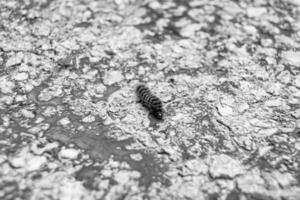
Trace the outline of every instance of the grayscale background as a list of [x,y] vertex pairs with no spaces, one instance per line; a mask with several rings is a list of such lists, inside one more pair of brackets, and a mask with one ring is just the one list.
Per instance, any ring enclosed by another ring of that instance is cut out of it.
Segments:
[[[0,0],[0,200],[9,200],[170,200],[300,200],[300,0],[120,0]],[[137,84],[145,84],[163,103],[164,119],[160,121],[152,117],[147,109],[137,102],[136,88]]]

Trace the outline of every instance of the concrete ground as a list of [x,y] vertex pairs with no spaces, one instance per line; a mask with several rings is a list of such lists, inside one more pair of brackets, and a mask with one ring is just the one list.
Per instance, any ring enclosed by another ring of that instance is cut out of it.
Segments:
[[[189,200],[300,200],[300,0],[171,0],[165,1],[131,0],[0,0],[0,200],[100,200],[184,199]],[[153,93],[163,101],[164,121],[155,120],[137,101],[135,90],[138,83],[146,84]]]

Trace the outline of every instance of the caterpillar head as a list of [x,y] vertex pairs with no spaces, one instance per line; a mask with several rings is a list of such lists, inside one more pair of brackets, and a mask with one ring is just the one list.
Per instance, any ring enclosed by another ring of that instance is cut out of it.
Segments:
[[152,113],[155,118],[161,120],[163,119],[163,112],[161,110],[157,110],[159,111],[156,111]]

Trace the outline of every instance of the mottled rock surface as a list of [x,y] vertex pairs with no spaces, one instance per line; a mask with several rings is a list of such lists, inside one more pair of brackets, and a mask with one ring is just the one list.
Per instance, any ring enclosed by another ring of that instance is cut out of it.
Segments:
[[[212,200],[299,200],[300,194],[300,0],[244,0],[180,0],[158,1],[134,0],[96,0],[66,1],[52,0],[38,1],[0,0],[0,200],[30,199],[95,200],[183,199]],[[140,83],[146,84],[156,96],[162,100],[165,112],[163,121],[157,121],[137,101],[134,88]]]

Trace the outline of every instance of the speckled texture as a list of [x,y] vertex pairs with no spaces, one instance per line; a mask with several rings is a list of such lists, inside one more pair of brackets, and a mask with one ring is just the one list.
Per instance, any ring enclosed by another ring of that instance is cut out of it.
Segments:
[[[112,1],[98,0],[67,1],[52,0],[38,1],[0,0],[0,199],[6,200],[49,199],[78,200],[94,199],[117,200],[167,199],[224,200],[298,200],[300,195],[300,5],[299,0],[244,0],[190,0],[151,1],[141,0],[116,0]],[[137,85],[142,83],[147,85],[154,94],[163,101],[164,121],[157,121],[138,103],[135,91]]]

